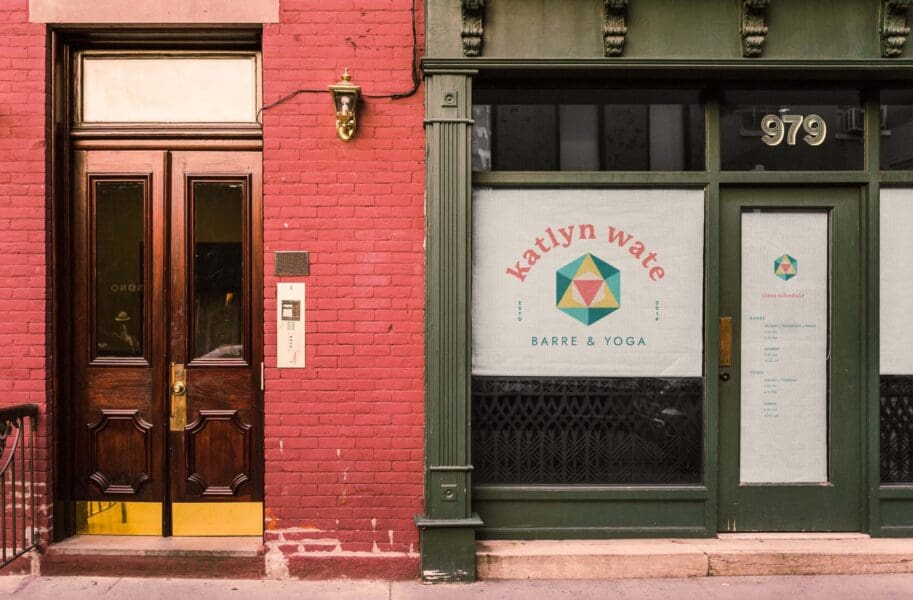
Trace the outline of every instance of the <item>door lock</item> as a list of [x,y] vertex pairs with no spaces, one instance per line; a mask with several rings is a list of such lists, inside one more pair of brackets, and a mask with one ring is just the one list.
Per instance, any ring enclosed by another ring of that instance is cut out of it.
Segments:
[[170,416],[169,429],[173,432],[180,432],[184,430],[187,422],[186,391],[186,373],[184,364],[176,363],[172,362],[170,366]]

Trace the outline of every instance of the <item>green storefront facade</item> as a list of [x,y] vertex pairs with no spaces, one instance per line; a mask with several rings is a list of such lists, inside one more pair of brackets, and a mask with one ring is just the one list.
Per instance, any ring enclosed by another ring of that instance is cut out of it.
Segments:
[[423,577],[430,581],[467,581],[475,578],[475,542],[486,539],[585,539],[639,537],[712,537],[724,531],[851,531],[886,537],[913,535],[913,352],[907,340],[907,264],[913,262],[906,224],[913,198],[913,50],[907,41],[910,0],[572,0],[426,0],[426,204],[427,256],[425,513],[419,517]]

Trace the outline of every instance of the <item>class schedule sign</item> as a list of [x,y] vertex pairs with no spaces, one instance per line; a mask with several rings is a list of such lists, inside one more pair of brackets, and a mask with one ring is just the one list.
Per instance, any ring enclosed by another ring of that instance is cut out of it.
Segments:
[[819,483],[827,481],[827,454],[828,216],[826,212],[743,212],[742,219],[741,328],[740,479],[742,483]]
[[473,375],[540,376],[618,376],[697,377],[702,375],[703,270],[704,194],[702,190],[566,190],[476,189],[473,194],[472,345]]

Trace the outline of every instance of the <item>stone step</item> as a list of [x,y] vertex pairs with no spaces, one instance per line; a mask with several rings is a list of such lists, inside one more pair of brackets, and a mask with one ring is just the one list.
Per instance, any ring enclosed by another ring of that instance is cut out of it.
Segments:
[[478,573],[481,579],[610,579],[720,576],[867,574],[913,573],[913,539],[872,538],[863,534],[725,534],[713,539],[584,540],[512,541],[486,541],[477,543]]
[[264,549],[261,537],[171,537],[82,535],[49,545],[40,556],[40,570],[42,575],[87,575],[258,578],[264,575]]

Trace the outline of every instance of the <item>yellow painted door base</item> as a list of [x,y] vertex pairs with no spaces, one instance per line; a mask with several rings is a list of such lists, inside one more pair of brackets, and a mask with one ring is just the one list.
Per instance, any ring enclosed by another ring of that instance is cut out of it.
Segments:
[[[172,535],[177,536],[259,536],[263,534],[263,502],[200,502],[196,503],[172,503]],[[76,501],[77,533],[97,535],[137,535],[162,536],[163,503],[154,502],[121,502],[105,501]]]
[[162,503],[154,502],[122,502],[102,500],[103,501],[76,501],[76,511],[77,533],[82,534],[127,535],[139,535],[162,536]]
[[197,502],[195,503],[172,503],[172,531],[174,536],[259,536],[263,534],[263,502]]

